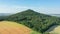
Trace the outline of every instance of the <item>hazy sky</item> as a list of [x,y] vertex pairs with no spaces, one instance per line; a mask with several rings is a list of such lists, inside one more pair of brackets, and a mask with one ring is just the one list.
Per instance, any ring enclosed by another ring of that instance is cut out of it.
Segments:
[[32,9],[36,11],[41,13],[54,14],[60,14],[60,0],[0,0],[0,13],[13,13],[20,12],[27,9]]

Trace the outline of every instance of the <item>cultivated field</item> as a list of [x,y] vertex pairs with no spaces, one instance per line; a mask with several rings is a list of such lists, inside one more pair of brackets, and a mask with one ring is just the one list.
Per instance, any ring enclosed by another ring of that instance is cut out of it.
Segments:
[[0,34],[30,34],[31,30],[27,27],[23,25],[13,22],[7,21],[1,21],[0,24]]
[[49,32],[51,34],[60,34],[60,25],[56,25],[52,27],[47,31],[45,32]]

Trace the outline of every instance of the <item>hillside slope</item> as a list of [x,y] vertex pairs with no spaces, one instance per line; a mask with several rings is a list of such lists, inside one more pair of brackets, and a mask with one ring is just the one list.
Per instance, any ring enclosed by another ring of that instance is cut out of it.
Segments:
[[8,16],[6,20],[10,21],[14,21],[19,23],[22,24],[23,24],[28,27],[33,29],[34,30],[35,30],[42,33],[49,29],[51,26],[55,25],[59,25],[60,23],[60,18],[59,18],[52,16],[47,15],[33,11],[34,10],[27,9],[29,10],[23,11],[22,12],[12,15]]
[[22,25],[15,22],[6,21],[2,21],[1,23],[0,21],[0,34],[30,34],[30,30],[31,31],[29,28]]
[[35,32],[29,28],[21,24],[19,24],[15,22],[7,21],[1,21],[0,24],[0,34],[33,34],[31,33],[41,34],[37,32]]

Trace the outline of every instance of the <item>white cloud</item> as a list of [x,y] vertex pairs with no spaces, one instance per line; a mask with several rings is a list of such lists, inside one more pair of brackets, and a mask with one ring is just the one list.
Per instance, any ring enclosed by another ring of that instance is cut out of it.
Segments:
[[40,8],[41,13],[52,14],[60,14],[60,8]]
[[60,8],[53,8],[41,7],[32,7],[20,6],[9,6],[4,5],[0,6],[0,13],[15,13],[23,11],[27,9],[31,9],[41,13],[54,14],[60,14]]
[[29,7],[19,6],[0,6],[0,13],[14,13],[22,11],[27,9]]

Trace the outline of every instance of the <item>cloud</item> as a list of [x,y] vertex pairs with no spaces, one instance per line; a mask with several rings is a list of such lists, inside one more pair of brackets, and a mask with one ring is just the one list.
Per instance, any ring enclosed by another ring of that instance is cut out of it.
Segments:
[[37,11],[38,11],[38,7],[34,7],[22,6],[13,5],[13,6],[2,5],[1,7],[0,5],[0,13],[15,13],[20,12],[25,10],[30,9]]
[[41,13],[50,14],[60,14],[60,8],[53,7],[55,8],[51,7],[53,8],[40,8]]
[[19,6],[0,6],[0,13],[14,13],[22,11],[27,9],[29,7]]
[[34,7],[22,6],[16,6],[18,5],[10,6],[9,6],[4,5],[0,6],[0,13],[15,13],[23,11],[29,9],[31,9],[38,12],[48,14],[60,14],[60,8],[52,8],[54,7],[51,8],[47,7],[49,8],[45,7]]

